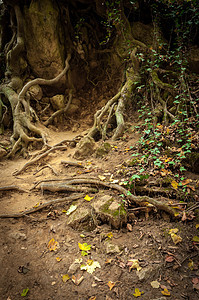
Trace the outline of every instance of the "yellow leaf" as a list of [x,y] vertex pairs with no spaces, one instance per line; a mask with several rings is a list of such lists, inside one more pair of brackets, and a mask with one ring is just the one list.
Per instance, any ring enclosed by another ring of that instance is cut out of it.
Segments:
[[105,261],[106,264],[110,264],[113,260],[113,258],[110,258]]
[[37,202],[34,207],[35,208],[37,208],[40,204],[40,202]]
[[89,251],[91,249],[91,245],[89,245],[86,243],[80,244],[82,243],[78,243],[78,245],[80,249],[81,250],[85,251]]
[[188,266],[190,270],[193,270],[194,268],[194,263],[190,258],[189,261]]
[[84,198],[84,200],[89,201],[90,201],[95,197],[89,197],[87,194]]
[[110,290],[112,290],[112,289],[115,285],[117,283],[110,281],[106,284],[109,286]]
[[140,290],[137,288],[135,288],[135,293],[133,294],[134,298],[135,296],[136,298],[141,296],[144,292],[142,291],[141,293]]
[[169,232],[169,234],[176,233],[179,231],[178,228],[173,228],[175,229],[170,229]]
[[90,267],[93,263],[93,260],[92,259],[88,259],[87,262],[87,263]]
[[99,175],[98,178],[103,181],[107,178],[106,177],[101,175]]
[[139,271],[143,268],[139,265],[138,259],[131,259],[128,261],[128,265],[130,266],[129,270],[133,269],[137,269],[137,271]]
[[197,242],[198,244],[199,240],[199,237],[198,236],[194,236],[192,240],[193,242]]
[[107,237],[111,239],[113,236],[112,232],[109,232],[107,235]]
[[176,244],[177,244],[181,242],[182,240],[182,238],[174,233],[171,233],[171,237],[175,245]]
[[66,274],[62,276],[62,281],[65,282],[69,280],[70,278],[68,274]]
[[160,292],[165,296],[170,296],[171,295],[169,291],[167,291],[169,290],[165,288],[163,291]]
[[63,259],[59,257],[56,257],[56,260],[59,262]]
[[197,224],[195,226],[197,230],[199,228],[199,224]]
[[96,300],[96,296],[93,296],[88,299],[90,300]]
[[81,252],[81,256],[87,256],[88,255],[87,251],[82,250]]
[[171,184],[175,190],[176,189],[178,188],[178,184],[174,179],[171,183]]
[[59,243],[58,242],[53,239],[55,238],[52,238],[49,242],[47,247],[49,247],[47,248],[51,251],[55,251],[59,245]]

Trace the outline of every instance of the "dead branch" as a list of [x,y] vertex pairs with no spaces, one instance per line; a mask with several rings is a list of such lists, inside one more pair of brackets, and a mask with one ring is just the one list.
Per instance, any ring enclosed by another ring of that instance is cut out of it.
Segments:
[[4,214],[0,214],[0,218],[19,218],[27,215],[38,211],[48,206],[58,204],[64,202],[70,202],[78,199],[83,197],[85,195],[83,194],[77,194],[79,195],[75,195],[62,198],[51,200],[36,207],[34,207],[28,210],[22,211],[24,212],[16,213]]
[[55,175],[58,176],[59,175],[50,164],[46,165],[42,167],[34,173],[32,174],[35,175],[41,171],[45,168],[50,168]]

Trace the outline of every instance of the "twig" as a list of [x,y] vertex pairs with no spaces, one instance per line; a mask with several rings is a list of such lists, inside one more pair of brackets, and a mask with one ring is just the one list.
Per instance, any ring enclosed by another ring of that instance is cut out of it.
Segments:
[[22,211],[24,212],[16,213],[4,214],[0,214],[0,218],[19,218],[35,212],[40,210],[48,206],[64,202],[68,201],[69,202],[75,200],[76,200],[83,197],[85,195],[83,194],[77,194],[79,195],[75,195],[67,197],[51,200],[38,206],[39,207],[34,207],[28,210]]

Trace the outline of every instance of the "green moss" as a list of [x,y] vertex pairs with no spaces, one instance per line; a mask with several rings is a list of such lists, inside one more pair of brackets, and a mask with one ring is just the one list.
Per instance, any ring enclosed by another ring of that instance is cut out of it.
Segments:
[[111,146],[109,143],[104,143],[103,145],[96,150],[96,157],[102,157],[107,154],[108,154],[109,150],[110,152]]
[[111,215],[114,217],[126,215],[127,213],[125,209],[123,204],[122,203],[118,209],[111,210],[110,208],[109,210],[109,208],[113,201],[113,199],[111,199],[105,203],[101,208],[100,210],[104,213]]

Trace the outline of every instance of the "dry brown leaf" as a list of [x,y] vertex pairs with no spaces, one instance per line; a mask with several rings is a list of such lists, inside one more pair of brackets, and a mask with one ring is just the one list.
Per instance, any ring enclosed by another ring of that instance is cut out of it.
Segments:
[[174,257],[172,256],[166,256],[165,261],[168,262],[173,262],[174,261]]
[[49,247],[47,248],[51,251],[55,251],[59,246],[59,243],[58,242],[53,239],[55,238],[52,238],[49,242],[47,247]]
[[73,275],[72,276],[72,280],[75,285],[78,285],[83,281],[84,277],[79,274],[77,276]]
[[133,228],[131,224],[127,223],[127,230],[131,232],[133,231]]
[[112,290],[113,286],[114,287],[116,283],[111,281],[110,281],[106,284],[108,285],[110,290]]

